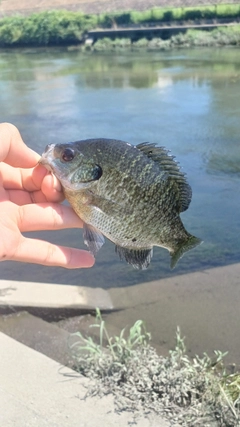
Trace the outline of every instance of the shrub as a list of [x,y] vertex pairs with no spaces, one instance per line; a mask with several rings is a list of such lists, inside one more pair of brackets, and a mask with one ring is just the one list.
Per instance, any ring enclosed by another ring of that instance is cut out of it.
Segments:
[[216,17],[216,11],[215,6],[207,6],[203,7],[199,6],[201,7],[191,8],[185,8],[184,11],[184,19],[188,20],[188,19],[192,20],[199,19],[211,19],[215,17]]
[[156,7],[152,9],[152,20],[155,21],[162,21],[164,18],[164,9],[162,8],[158,8]]
[[1,26],[0,29],[0,44],[4,45],[15,44],[13,43],[18,43],[22,36],[22,32],[20,27]]
[[213,29],[212,34],[213,38],[215,42],[216,45],[216,43],[219,45],[240,45],[240,28],[238,28],[238,31],[235,31],[234,28],[218,28],[214,30]]
[[216,16],[219,18],[226,18],[239,17],[240,15],[240,5],[238,4],[232,4],[224,5],[218,4],[216,7]]
[[189,7],[188,8],[184,8],[184,19],[189,20],[200,19],[201,17],[201,13],[198,9]]
[[173,12],[170,10],[166,11],[164,13],[164,21],[172,21],[173,19]]
[[216,7],[214,6],[207,6],[203,7],[199,7],[199,9],[201,12],[203,18],[206,19],[212,19],[216,17]]
[[131,11],[130,14],[131,22],[134,24],[139,24],[141,21],[141,12],[137,11]]
[[70,43],[78,41],[82,38],[83,32],[94,27],[96,20],[93,15],[85,15],[81,13],[76,13],[65,11],[48,11],[31,15],[26,18],[22,17],[16,17],[6,18],[0,21],[0,45],[17,45],[15,44],[27,45],[31,44],[40,45],[57,44],[61,42]]
[[184,47],[195,46],[207,46],[236,45],[240,45],[240,26],[236,27],[226,28],[218,28],[211,31],[205,31],[190,29],[184,34],[180,33],[178,35],[171,37],[171,41],[173,46],[180,46]]
[[139,13],[138,22],[139,24],[144,23],[151,22],[152,20],[152,10],[150,9],[151,10],[146,10]]
[[180,20],[184,19],[184,8],[174,8],[172,11],[172,16],[174,20]]
[[142,38],[134,42],[133,43],[133,47],[138,48],[147,48],[149,42],[147,38]]
[[129,12],[121,12],[123,13],[119,13],[115,15],[115,22],[119,25],[127,25],[131,24],[131,13]]
[[160,39],[162,38],[153,38],[153,39],[149,41],[148,45],[148,49],[151,50],[167,50],[171,48],[171,39],[165,40]]
[[113,42],[110,38],[106,37],[97,40],[95,44],[94,42],[93,48],[94,50],[99,51],[112,50],[114,47]]
[[97,21],[99,26],[105,28],[111,28],[115,22],[115,18],[114,14],[102,13],[98,15],[98,17]]
[[16,16],[11,19],[11,25],[9,25],[9,19],[7,18],[1,20],[0,23],[0,45],[7,45],[17,43],[21,39],[23,31],[23,18],[21,17]]

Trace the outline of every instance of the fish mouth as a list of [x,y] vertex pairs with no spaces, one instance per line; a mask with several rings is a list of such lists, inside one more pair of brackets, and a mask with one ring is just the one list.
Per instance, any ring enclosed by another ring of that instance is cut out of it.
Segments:
[[39,161],[38,160],[38,164],[40,164],[44,166],[47,170],[51,172],[53,171],[52,168],[48,162],[47,159],[46,159],[42,157],[41,157]]
[[53,170],[47,158],[47,157],[42,156],[39,160],[38,163],[39,164],[45,167],[48,171],[53,172]]
[[49,144],[51,145],[47,145],[45,150],[38,162],[38,163],[42,165],[48,170],[51,172],[53,172],[53,168],[51,167],[51,163],[52,153],[54,149],[54,144]]

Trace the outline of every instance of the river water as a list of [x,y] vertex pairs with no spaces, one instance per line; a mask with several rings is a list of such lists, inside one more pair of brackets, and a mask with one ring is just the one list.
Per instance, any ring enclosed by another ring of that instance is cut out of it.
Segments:
[[[0,55],[0,120],[14,123],[19,129],[26,143],[41,154],[48,143],[73,141],[78,139],[102,137],[122,139],[133,144],[145,141],[155,142],[168,148],[176,157],[186,174],[193,191],[193,198],[189,208],[181,217],[188,231],[205,241],[202,245],[185,255],[173,271],[169,267],[169,253],[163,249],[155,248],[152,262],[148,270],[140,272],[119,261],[110,242],[105,243],[97,257],[95,266],[91,269],[67,271],[61,268],[54,268],[10,262],[3,262],[0,267],[0,278],[43,282],[77,284],[93,287],[116,288],[133,286],[140,283],[223,265],[230,265],[240,261],[239,231],[240,227],[239,202],[240,168],[240,50],[230,48],[183,50],[164,52],[149,52],[83,53],[76,50],[70,51],[64,48],[47,49],[1,50]],[[84,247],[81,231],[67,230],[59,232],[42,232],[29,234],[61,244]]]

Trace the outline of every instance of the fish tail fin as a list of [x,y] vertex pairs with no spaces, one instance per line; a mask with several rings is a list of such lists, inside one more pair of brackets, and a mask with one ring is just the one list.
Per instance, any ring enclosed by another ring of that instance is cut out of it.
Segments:
[[171,266],[172,270],[176,265],[179,260],[185,253],[194,248],[202,243],[202,240],[194,236],[189,234],[188,238],[185,241],[178,244],[174,250],[170,252],[171,258],[170,268]]

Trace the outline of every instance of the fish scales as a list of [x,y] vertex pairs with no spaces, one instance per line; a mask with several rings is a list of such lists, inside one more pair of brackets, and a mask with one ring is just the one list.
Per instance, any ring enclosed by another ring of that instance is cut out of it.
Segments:
[[84,239],[91,252],[95,255],[104,242],[103,235],[111,240],[116,246],[116,251],[120,257],[137,268],[147,268],[151,259],[153,246],[158,246],[168,249],[172,257],[171,266],[174,267],[180,257],[187,251],[198,245],[201,241],[187,232],[180,218],[180,213],[188,208],[191,198],[191,189],[177,163],[164,147],[158,147],[154,144],[144,143],[134,146],[123,141],[106,139],[102,138],[78,141],[74,143],[64,144],[53,144],[47,147],[41,158],[40,162],[53,172],[62,184],[66,198],[76,212],[84,222]]

